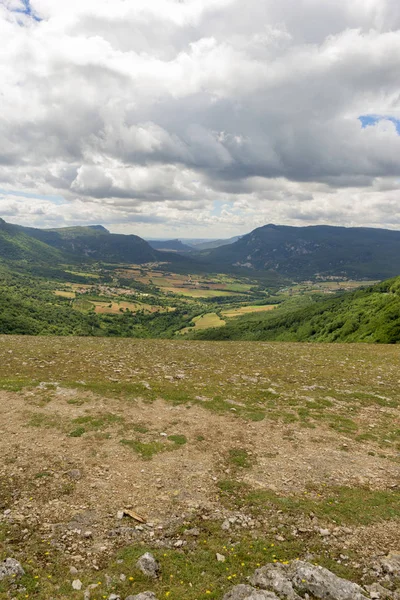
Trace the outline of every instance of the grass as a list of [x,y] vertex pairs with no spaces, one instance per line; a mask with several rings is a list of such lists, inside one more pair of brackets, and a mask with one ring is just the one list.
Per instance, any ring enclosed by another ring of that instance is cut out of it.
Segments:
[[79,417],[72,420],[72,424],[81,425],[88,431],[95,431],[103,429],[111,426],[117,423],[121,423],[125,420],[121,416],[111,413],[101,413],[97,415],[87,415]]
[[252,467],[253,461],[251,456],[246,449],[239,448],[234,448],[229,451],[229,463],[235,467],[243,469],[247,469]]
[[259,305],[261,306],[253,305],[248,306],[243,306],[239,308],[235,308],[226,310],[222,312],[222,316],[232,318],[251,313],[258,312],[270,311],[276,308],[277,305]]
[[165,451],[165,444],[157,441],[147,442],[143,442],[139,440],[132,440],[122,439],[120,442],[121,444],[130,448],[135,452],[140,455],[143,460],[149,460],[157,453]]
[[77,427],[77,428],[70,432],[69,435],[71,437],[81,437],[86,433],[86,429],[83,427]]
[[168,436],[168,440],[172,441],[173,442],[178,446],[181,446],[186,444],[187,442],[187,437],[181,434],[176,434],[178,435],[172,435]]
[[400,518],[400,490],[372,490],[367,488],[333,487],[316,488],[297,496],[280,496],[270,490],[252,490],[246,484],[232,480],[221,480],[219,486],[222,496],[229,500],[229,503],[241,508],[245,507],[254,514],[260,514],[267,510],[279,510],[294,517],[306,516],[311,513],[323,521],[338,525],[357,526],[361,525],[365,526],[384,521]]
[[193,321],[194,325],[185,328],[180,331],[179,330],[179,334],[184,334],[190,332],[216,327],[220,327],[225,325],[225,321],[219,317],[216,313],[206,313],[208,314],[201,315],[194,318]]
[[76,293],[75,292],[59,290],[55,290],[57,291],[54,291],[55,295],[66,298],[71,299],[75,299],[76,295]]

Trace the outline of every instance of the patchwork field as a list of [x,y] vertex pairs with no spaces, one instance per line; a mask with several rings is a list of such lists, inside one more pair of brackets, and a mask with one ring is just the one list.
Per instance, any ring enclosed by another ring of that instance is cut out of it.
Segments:
[[[221,598],[233,583],[243,583],[259,564],[304,558],[366,585],[374,580],[373,561],[398,547],[400,528],[399,449],[400,445],[399,346],[387,346],[256,343],[220,343],[124,339],[0,337],[0,560],[11,555],[20,561],[27,574],[12,588],[0,581],[0,598],[80,599],[91,584],[90,600],[153,590],[158,598],[185,599]],[[152,582],[135,568],[136,558],[149,549],[161,564],[162,578]],[[80,578],[82,591],[73,590],[71,581]],[[216,552],[224,556],[225,562],[216,560]]]
[[195,298],[208,298],[226,296],[235,296],[249,292],[252,287],[252,283],[226,275],[221,274],[205,276],[199,276],[188,274],[183,275],[161,271],[152,265],[142,265],[139,267],[132,266],[129,268],[125,267],[119,270],[118,274],[123,277],[129,279],[133,279],[147,285],[153,285],[165,292],[182,295]]

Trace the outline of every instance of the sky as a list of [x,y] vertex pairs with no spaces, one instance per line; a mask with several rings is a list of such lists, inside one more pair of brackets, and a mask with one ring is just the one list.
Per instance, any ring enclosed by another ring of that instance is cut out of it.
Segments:
[[136,0],[0,0],[0,216],[10,222],[39,227],[102,224],[115,233],[133,233],[146,237],[219,238],[242,234],[264,224],[369,226],[400,229],[400,4],[399,0]]

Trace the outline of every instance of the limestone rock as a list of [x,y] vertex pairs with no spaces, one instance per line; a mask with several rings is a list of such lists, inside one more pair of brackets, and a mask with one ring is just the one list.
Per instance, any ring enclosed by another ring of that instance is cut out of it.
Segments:
[[279,563],[274,564],[269,564],[256,570],[250,581],[251,584],[265,590],[271,590],[288,600],[301,600],[301,597],[296,593],[290,580],[289,579],[287,566]]
[[11,577],[16,578],[23,576],[25,572],[20,563],[16,559],[10,558],[6,558],[0,565],[0,581],[7,577]]
[[158,563],[155,559],[152,554],[147,552],[139,558],[136,565],[138,569],[140,569],[143,574],[149,577],[153,578],[157,578],[160,572],[160,567]]
[[224,595],[223,600],[280,600],[273,592],[262,590],[258,590],[253,587],[248,585],[240,584],[231,589],[229,592]]
[[390,575],[395,576],[400,576],[400,552],[390,552],[387,556],[381,559],[380,563],[383,570]]
[[327,569],[322,567],[313,565],[303,561],[294,561],[290,566],[288,570],[289,576],[294,588],[303,595],[308,593],[321,600],[364,600],[367,596],[365,590],[358,585],[354,583],[339,577]]

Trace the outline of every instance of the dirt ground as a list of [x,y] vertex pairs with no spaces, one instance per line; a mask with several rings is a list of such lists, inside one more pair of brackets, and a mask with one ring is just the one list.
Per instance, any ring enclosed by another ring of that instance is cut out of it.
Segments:
[[[172,405],[160,399],[152,403],[142,400],[130,401],[106,398],[81,390],[59,387],[48,392],[44,403],[42,387],[19,392],[0,392],[0,477],[10,487],[9,512],[4,518],[36,526],[54,543],[61,543],[73,555],[92,554],[96,556],[111,552],[120,542],[120,535],[113,536],[114,529],[122,524],[132,531],[139,523],[131,519],[117,519],[118,512],[130,507],[151,525],[151,535],[156,537],[172,523],[200,513],[225,517],[230,515],[220,504],[217,482],[232,475],[257,490],[269,490],[281,495],[306,494],[310,484],[321,486],[367,486],[371,489],[389,489],[399,485],[399,465],[383,454],[368,452],[369,446],[361,445],[344,434],[330,430],[323,424],[312,430],[274,421],[246,422],[230,414],[218,415],[197,405]],[[373,552],[380,546],[383,552],[391,549],[399,538],[400,529],[397,521],[348,531],[348,546],[363,544]],[[121,421],[102,426],[79,437],[70,437],[76,419],[115,414]],[[131,437],[132,427],[142,430],[140,437],[145,443],[159,443],[161,450],[147,461],[120,440]],[[229,461],[229,452],[233,449],[245,450],[253,466],[238,473]],[[166,439],[171,435],[185,435],[186,443],[176,446]],[[72,530],[83,534],[83,541],[69,537]]]

